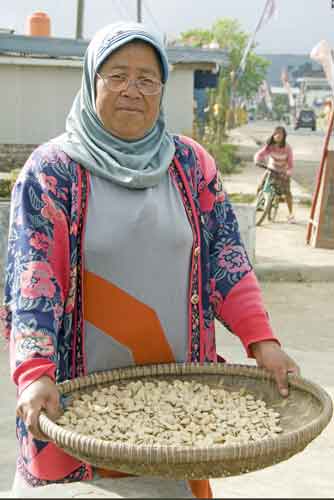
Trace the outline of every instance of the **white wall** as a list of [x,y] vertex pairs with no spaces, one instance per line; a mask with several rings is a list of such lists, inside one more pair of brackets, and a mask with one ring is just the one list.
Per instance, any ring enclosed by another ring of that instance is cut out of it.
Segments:
[[28,144],[39,144],[63,132],[66,117],[80,83],[81,68],[75,67],[63,67],[20,65],[4,65],[0,63],[0,106],[2,118],[0,122],[0,142],[5,143]]
[[[9,57],[0,57],[0,143],[17,144],[39,144],[63,132],[67,115],[81,83],[81,64],[77,61],[63,61]],[[193,107],[193,69],[180,68],[174,67],[167,86],[165,105],[168,127],[172,132],[181,133],[189,133],[192,129]]]
[[181,133],[186,135],[192,133],[193,117],[193,96],[194,74],[193,70],[185,69],[174,69],[170,74],[170,78],[167,84],[165,106],[167,122],[170,131],[176,133]]

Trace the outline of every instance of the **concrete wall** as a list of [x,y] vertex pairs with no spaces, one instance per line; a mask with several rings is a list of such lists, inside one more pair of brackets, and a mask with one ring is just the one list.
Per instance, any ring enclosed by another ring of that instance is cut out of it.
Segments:
[[[82,67],[80,61],[57,61],[50,59],[31,59],[19,57],[0,57],[0,107],[1,111],[0,130],[0,144],[39,144],[63,132],[65,124],[65,120],[81,82]],[[168,126],[171,131],[178,133],[190,132],[192,128],[193,108],[193,68],[175,65],[171,73],[166,92],[165,108]]]
[[167,123],[169,130],[174,133],[178,133],[188,135],[192,133],[193,119],[193,96],[194,74],[193,70],[183,68],[178,70],[176,65],[173,70],[170,74],[170,79],[166,88],[165,103],[165,108]]
[[242,240],[244,244],[251,262],[254,266],[255,260],[256,234],[256,227],[255,206],[250,204],[242,203],[233,203],[233,207],[238,221]]
[[7,258],[8,233],[9,226],[10,208],[10,202],[0,201],[0,286],[2,286],[4,281],[4,268]]
[[0,173],[5,172],[9,172],[14,169],[21,168],[24,164],[26,160],[30,155],[33,150],[37,147],[37,144],[0,144]]
[[74,67],[62,67],[23,65],[0,65],[0,107],[6,119],[0,121],[0,133],[1,143],[30,144],[39,144],[61,133],[64,129],[65,118],[70,108],[80,80],[81,69]]

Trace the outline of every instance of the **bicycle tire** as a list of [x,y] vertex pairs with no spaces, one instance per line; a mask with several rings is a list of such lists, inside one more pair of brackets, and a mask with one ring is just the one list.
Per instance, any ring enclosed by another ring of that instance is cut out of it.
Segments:
[[257,196],[256,203],[256,226],[260,226],[265,219],[268,215],[271,208],[272,202],[272,197],[271,193],[260,191]]
[[268,219],[273,222],[275,222],[277,217],[278,210],[280,201],[280,199],[278,195],[274,195],[274,196],[272,199],[272,200],[268,215]]

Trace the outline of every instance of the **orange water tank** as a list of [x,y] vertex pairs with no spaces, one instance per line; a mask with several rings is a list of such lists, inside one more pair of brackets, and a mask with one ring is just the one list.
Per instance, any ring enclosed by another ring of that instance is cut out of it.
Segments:
[[45,37],[50,36],[51,32],[51,22],[50,18],[47,13],[41,11],[37,11],[31,15],[27,18],[27,30],[26,28],[27,35],[34,36],[40,36]]

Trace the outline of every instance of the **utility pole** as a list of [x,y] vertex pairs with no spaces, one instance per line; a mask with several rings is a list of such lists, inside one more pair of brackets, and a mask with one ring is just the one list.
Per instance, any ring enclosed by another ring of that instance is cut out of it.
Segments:
[[137,0],[137,22],[140,23],[142,22],[142,0]]
[[76,39],[82,39],[83,37],[83,29],[84,9],[84,0],[77,0],[77,8],[76,27]]

